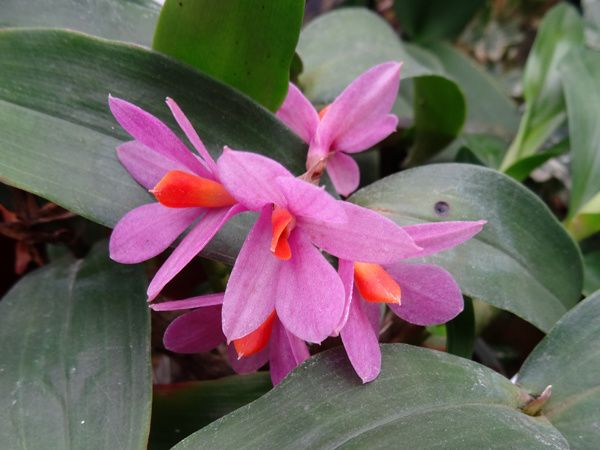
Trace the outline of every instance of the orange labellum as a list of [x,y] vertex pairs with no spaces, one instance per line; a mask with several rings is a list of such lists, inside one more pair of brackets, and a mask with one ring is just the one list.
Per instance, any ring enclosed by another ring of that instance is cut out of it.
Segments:
[[272,331],[275,317],[277,317],[274,310],[263,323],[255,330],[249,334],[239,339],[233,340],[234,347],[239,358],[250,356],[259,352],[265,348],[269,341]]
[[271,245],[270,249],[273,254],[280,259],[285,260],[289,260],[291,257],[291,249],[288,240],[288,238],[294,226],[295,219],[287,209],[278,207],[276,206],[272,213],[272,226],[273,232]]
[[362,297],[369,302],[395,303],[400,304],[401,298],[401,289],[397,282],[379,265],[370,263],[354,262],[354,277],[355,283]]
[[318,114],[320,119],[322,120],[326,113],[327,113],[331,106],[331,103],[320,110]]
[[173,208],[199,207],[216,208],[235,205],[236,201],[225,189],[223,185],[215,181],[177,170],[173,170],[168,172],[150,192],[151,192],[162,205]]

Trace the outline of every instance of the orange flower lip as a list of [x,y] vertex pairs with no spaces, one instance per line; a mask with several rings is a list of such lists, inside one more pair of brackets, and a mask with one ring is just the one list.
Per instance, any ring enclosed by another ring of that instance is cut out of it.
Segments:
[[362,297],[369,302],[375,302],[392,303],[401,304],[401,289],[399,285],[380,265],[370,263],[354,262],[354,277],[355,283]]
[[295,226],[295,218],[287,209],[276,206],[273,211],[271,219],[272,221],[273,232],[270,250],[277,258],[283,260],[289,260],[292,255],[288,239],[291,232]]
[[320,119],[322,120],[324,117],[326,113],[327,113],[331,106],[331,104],[329,104],[321,109],[318,114]]
[[231,206],[238,202],[229,194],[222,184],[215,181],[185,172],[177,170],[173,170],[168,172],[150,192],[151,192],[162,205],[173,208],[201,207],[212,208],[217,208]]
[[255,330],[249,334],[233,341],[234,347],[238,355],[238,359],[256,354],[265,348],[269,341],[272,331],[276,314],[274,310],[263,323]]

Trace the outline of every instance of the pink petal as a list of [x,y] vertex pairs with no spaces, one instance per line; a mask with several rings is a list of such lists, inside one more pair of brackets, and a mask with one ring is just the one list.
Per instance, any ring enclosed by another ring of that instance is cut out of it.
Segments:
[[290,83],[285,101],[275,115],[300,137],[305,142],[309,144],[316,132],[317,127],[319,123],[319,117],[317,112],[310,102],[297,87]]
[[360,171],[357,163],[353,158],[341,152],[335,152],[328,158],[326,169],[337,192],[341,195],[348,196],[358,188],[360,180]]
[[112,114],[122,127],[136,140],[166,157],[177,160],[193,171],[199,174],[205,174],[206,170],[200,162],[168,127],[157,118],[144,110],[124,100],[109,96],[109,104]]
[[385,267],[389,274],[398,281],[402,291],[401,305],[388,305],[401,318],[411,323],[419,325],[430,325],[444,323],[452,319],[463,310],[463,298],[459,287],[449,272],[438,266],[422,264],[410,264],[396,263]]
[[276,320],[273,327],[270,345],[270,374],[273,385],[279,384],[286,375],[311,356],[306,345],[303,341],[287,331],[280,321]]
[[269,361],[269,345],[256,354],[238,359],[237,353],[233,344],[226,346],[230,364],[235,372],[239,374],[246,374],[255,372],[263,366]]
[[279,205],[287,208],[297,219],[303,218],[311,221],[311,223],[347,223],[347,217],[342,204],[322,188],[297,178],[286,176],[276,178],[275,183],[279,188],[285,199],[285,203]]
[[204,216],[191,230],[182,240],[158,271],[152,280],[148,288],[147,293],[149,301],[153,300],[160,292],[167,283],[174,277],[201,251],[228,220],[243,209],[240,205],[235,205],[230,208],[209,209]]
[[354,261],[378,263],[388,263],[405,257],[409,254],[413,254],[419,250],[410,237],[403,229],[390,220],[371,210],[346,202],[338,202],[344,209],[348,218],[346,223],[316,223],[302,218],[299,224],[308,235],[314,244],[331,254],[339,258]]
[[223,304],[224,293],[218,293],[216,294],[210,294],[188,298],[181,300],[169,301],[151,304],[150,308],[156,311],[168,311],[188,309],[218,305]]
[[285,204],[285,198],[274,182],[275,178],[282,176],[293,176],[282,165],[264,156],[249,152],[235,151],[226,147],[218,160],[219,178],[231,195],[251,210],[260,210],[264,205],[273,203],[280,205]]
[[397,97],[400,79],[400,72],[401,64],[394,62],[388,62],[373,67],[353,81],[335,100],[321,121],[317,130],[318,140],[323,146],[336,150],[343,150],[358,151],[360,146],[368,144],[367,148],[375,144],[372,140],[366,139],[363,135],[372,133],[374,128],[380,129],[389,122],[387,118]]
[[352,365],[357,373],[364,383],[374,380],[379,375],[381,366],[381,355],[378,340],[378,335],[374,330],[368,317],[364,312],[362,307],[366,304],[355,294],[352,300],[348,319],[340,334],[344,346]]
[[342,317],[334,332],[334,336],[337,336],[347,321],[354,289],[354,263],[351,261],[339,259],[338,264],[338,274],[344,287],[345,293],[345,303]]
[[361,305],[362,309],[370,323],[377,336],[379,335],[381,324],[382,315],[383,311],[382,312],[383,305],[379,303],[366,302],[362,302]]
[[177,122],[186,135],[189,140],[202,158],[210,172],[214,175],[216,175],[217,171],[216,163],[205,147],[189,120],[173,99],[167,97],[166,102]]
[[420,257],[430,255],[453,247],[460,244],[469,239],[481,231],[483,227],[487,222],[484,219],[479,221],[462,221],[436,222],[405,226],[403,228],[413,239],[422,250],[410,255],[410,257]]
[[109,244],[110,256],[115,261],[126,264],[132,264],[147,260],[159,254],[171,245],[179,235],[185,231],[189,225],[203,213],[204,209],[200,208],[185,208],[177,209],[167,208],[157,203],[150,203],[131,210],[117,223],[111,235]]
[[302,340],[314,343],[320,343],[334,332],[342,317],[345,301],[344,287],[339,277],[334,269],[318,250],[311,244],[308,237],[297,227],[291,234],[288,240],[292,251],[291,259],[282,263],[278,279],[271,281],[277,285],[276,308],[278,317],[287,330]]
[[193,172],[177,160],[168,158],[161,154],[156,152],[138,141],[129,141],[117,147],[117,156],[121,163],[135,180],[147,189],[152,189],[164,176],[168,172],[172,170],[178,170],[190,173]]
[[349,130],[341,136],[336,139],[335,143],[335,147],[341,151],[349,153],[354,153],[361,152],[374,146],[393,133],[397,130],[398,121],[398,117],[389,113],[376,123],[370,123],[364,126],[357,126],[356,128]]
[[180,353],[197,353],[209,351],[225,341],[221,328],[221,306],[212,306],[192,311],[177,318],[170,324],[166,330],[163,338],[163,342],[166,348],[172,351]]
[[273,256],[270,250],[272,236],[271,215],[271,206],[266,206],[248,235],[236,260],[227,285],[223,306],[223,330],[229,341],[244,337],[259,327],[273,311],[277,294],[277,286],[280,272],[284,262]]

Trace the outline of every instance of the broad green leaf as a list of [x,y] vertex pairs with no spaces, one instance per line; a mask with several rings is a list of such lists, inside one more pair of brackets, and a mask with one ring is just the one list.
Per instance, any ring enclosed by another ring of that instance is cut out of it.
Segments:
[[396,0],[393,5],[402,31],[406,33],[413,39],[419,41],[433,41],[441,39],[452,39],[458,36],[463,29],[481,7],[485,5],[484,0],[456,0],[452,1],[442,0],[430,0],[426,2],[419,0]]
[[473,301],[468,297],[464,297],[464,310],[456,317],[445,324],[447,340],[447,351],[452,354],[469,359],[472,357],[475,339],[475,317],[473,305]]
[[549,160],[560,155],[564,154],[570,150],[570,143],[569,139],[565,139],[542,151],[529,156],[524,157],[508,168],[506,169],[505,173],[515,179],[521,181],[527,178],[531,172]]
[[83,261],[64,258],[33,272],[22,279],[7,293],[0,303],[0,441],[3,449],[146,449],[151,409],[150,326],[149,313],[145,300],[146,277],[141,267],[123,266],[109,261],[106,241],[97,245]]
[[425,49],[433,54],[440,61],[447,76],[454,80],[460,87],[466,98],[467,110],[467,119],[464,130],[469,133],[484,133],[508,139],[512,138],[518,127],[520,116],[514,103],[503,90],[502,86],[471,59],[462,54],[458,49],[445,42],[434,42],[426,45]]
[[584,253],[583,257],[584,265],[584,273],[583,294],[587,296],[600,289],[600,251],[594,251],[589,253]]
[[454,274],[464,294],[517,314],[544,331],[548,331],[555,322],[579,300],[582,283],[582,262],[578,247],[542,201],[525,187],[499,172],[478,166],[462,164],[437,164],[404,171],[381,180],[359,191],[351,197],[352,201],[380,212],[402,225],[433,221],[470,220],[487,220],[484,230],[468,242],[425,259],[439,264]]
[[[463,144],[463,148],[470,151],[473,157],[480,161],[480,165],[484,165],[491,168],[498,168],[501,162],[503,154],[508,146],[505,141],[493,135],[483,134],[469,134],[465,133],[461,137]],[[471,161],[459,159],[466,157],[466,151],[463,151],[463,154],[457,154],[456,162],[469,162]]]
[[598,324],[600,320],[600,292],[596,292],[566,314],[529,356],[520,371],[517,382],[532,393],[539,394],[547,385],[552,385],[552,393],[548,401],[542,408],[542,413],[567,439],[572,450],[598,448],[598,425],[600,421],[600,339],[598,332]]
[[0,19],[0,28],[7,27],[41,27],[66,28],[79,31],[109,39],[134,42],[143,45],[150,46],[155,26],[158,19],[161,1],[154,0],[36,0],[34,5],[30,2],[19,0],[2,0]]
[[401,77],[405,79],[417,76],[435,74],[430,68],[414,57],[399,39],[392,28],[379,16],[363,8],[343,8],[323,15],[311,22],[301,33],[297,51],[302,59],[304,68],[299,80],[306,96],[315,104],[322,105],[330,103],[349,84],[359,75],[373,66],[390,60],[403,61]]
[[566,117],[566,113],[560,74],[558,69],[565,55],[571,50],[582,46],[584,42],[584,28],[583,21],[574,7],[562,2],[546,14],[538,30],[537,36],[527,61],[523,78],[526,107],[518,132],[506,155],[501,170],[505,170],[522,158],[534,154],[564,121]]
[[[173,130],[178,130],[163,99],[168,96],[174,98],[186,113],[213,155],[219,155],[223,145],[260,152],[278,160],[291,170],[299,173],[303,172],[306,148],[298,138],[266,110],[223,84],[170,59],[139,47],[106,41],[67,31],[18,30],[0,31],[0,181],[37,194],[93,221],[112,227],[126,212],[139,205],[151,201],[149,194],[132,180],[116,159],[115,148],[120,142],[131,139],[112,117],[107,104],[108,94],[127,99],[154,114],[170,125]],[[236,229],[243,226],[237,220],[207,250],[207,255],[228,261],[234,257],[243,237]]]
[[268,373],[261,372],[242,376],[237,375],[216,380],[183,383],[173,385],[155,386],[154,391],[152,409],[152,421],[149,450],[168,450],[178,442],[192,433],[225,415],[255,400],[270,390],[272,386]]
[[382,374],[374,381],[363,386],[349,364],[346,354],[339,348],[318,354],[293,372],[278,386],[256,401],[224,417],[189,437],[176,446],[175,450],[224,448],[231,449],[262,449],[408,448],[430,449],[435,448],[553,448],[568,449],[564,439],[545,419],[527,416],[518,409],[523,401],[522,392],[502,376],[478,364],[446,354],[400,344],[382,346]]
[[598,197],[600,190],[600,128],[597,121],[600,116],[600,52],[582,49],[570,53],[565,59],[562,68],[562,76],[567,106],[570,138],[572,143],[571,162],[572,188],[567,223],[574,236],[580,239],[600,230],[600,201]]
[[290,67],[300,32],[304,10],[304,0],[257,0],[251,1],[225,0],[165,0],[154,37],[153,48],[187,63],[243,92],[272,111],[276,111],[286,97],[289,79]]
[[414,120],[415,134],[414,145],[410,150],[407,162],[409,166],[421,164],[429,159],[440,151],[456,138],[465,122],[466,112],[465,98],[454,82],[439,76],[423,76],[414,79]]

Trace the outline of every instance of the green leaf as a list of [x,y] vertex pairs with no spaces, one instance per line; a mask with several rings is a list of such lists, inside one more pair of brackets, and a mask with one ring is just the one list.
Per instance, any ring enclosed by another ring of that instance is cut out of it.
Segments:
[[119,265],[108,260],[107,242],[102,242],[83,260],[62,259],[35,271],[20,280],[0,302],[0,435],[3,448],[57,449],[68,448],[103,449],[145,449],[148,436],[151,404],[150,330],[149,312],[145,300],[146,277],[141,267]]
[[255,400],[270,390],[272,386],[268,373],[261,372],[242,376],[237,375],[216,380],[184,383],[173,385],[155,386],[152,407],[152,421],[149,450],[155,450],[169,449],[183,438],[223,416]]
[[238,89],[274,112],[283,102],[287,93],[290,67],[300,32],[304,10],[304,0],[255,0],[251,2],[232,0],[165,0],[154,37],[153,48],[187,63],[216,78]]
[[537,36],[527,61],[524,74],[524,95],[526,102],[526,109],[517,134],[503,161],[502,170],[506,169],[524,157],[534,154],[564,121],[566,117],[566,113],[560,74],[558,69],[565,55],[572,49],[580,47],[584,44],[584,27],[582,19],[573,7],[561,2],[546,14],[538,30]]
[[401,75],[403,80],[417,76],[435,74],[435,72],[412,55],[404,44],[400,41],[392,28],[379,16],[363,8],[343,8],[323,15],[312,21],[301,33],[297,51],[302,59],[304,68],[299,80],[305,94],[314,104],[323,105],[330,103],[349,84],[359,75],[373,66],[391,60],[404,62]]
[[570,142],[567,138],[563,140],[543,151],[521,159],[505,170],[506,175],[510,176],[519,181],[525,180],[531,172],[549,160],[560,155],[564,154],[570,150]]
[[530,355],[525,362],[518,376],[518,383],[533,393],[538,394],[548,385],[552,385],[552,393],[548,401],[542,408],[542,412],[567,439],[571,449],[589,449],[596,448],[598,443],[598,424],[600,420],[600,379],[597,375],[600,371],[600,337],[598,333],[598,324],[600,320],[600,292],[596,292],[564,316]]
[[[501,162],[504,151],[505,152],[507,145],[505,141],[493,135],[483,134],[464,134],[460,137],[464,144],[463,148],[467,149],[471,152],[473,157],[480,161],[482,165],[492,168],[498,168]],[[459,159],[460,153],[457,156],[457,162],[463,162]],[[467,157],[465,151],[461,157]],[[468,160],[464,162],[469,162]]]
[[548,331],[555,322],[579,300],[582,283],[582,264],[579,249],[543,202],[534,194],[517,182],[498,172],[478,166],[462,164],[437,164],[404,171],[381,180],[359,191],[351,197],[352,201],[380,212],[402,225],[432,221],[475,220],[483,219],[488,221],[482,232],[467,242],[455,248],[426,258],[430,262],[440,264],[454,275],[465,294],[516,314],[544,331]]
[[36,0],[34,8],[30,2],[25,2],[21,0],[3,0],[0,18],[0,28],[9,27],[40,27],[67,28],[110,39],[135,42],[149,47],[160,10],[160,2],[152,0]]
[[415,135],[414,144],[410,150],[406,164],[410,166],[421,164],[429,159],[440,151],[456,138],[461,130],[466,118],[466,106],[463,94],[454,82],[439,76],[423,76],[414,79],[414,107],[415,115],[414,119]]
[[[291,170],[300,173],[304,170],[306,150],[305,144],[266,110],[228,87],[182,64],[140,47],[105,41],[66,31],[18,30],[0,32],[0,138],[0,180],[48,199],[84,217],[107,226],[113,226],[126,212],[139,205],[151,201],[149,194],[132,180],[116,159],[115,148],[120,142],[132,139],[119,126],[108,109],[107,98],[109,93],[133,102],[160,118],[174,130],[179,130],[163,100],[168,96],[174,98],[186,113],[213,155],[220,154],[223,145],[260,152],[278,160]],[[206,251],[206,255],[231,262],[242,242],[243,218],[230,225]]]
[[584,273],[583,294],[587,296],[600,289],[600,251],[594,251],[589,253],[584,253],[583,257],[584,265]]
[[426,449],[435,448],[568,448],[564,438],[544,419],[527,416],[518,409],[522,402],[522,393],[506,379],[491,370],[467,360],[442,353],[400,344],[382,346],[382,374],[373,382],[362,385],[349,363],[346,355],[340,348],[321,353],[307,361],[270,392],[256,401],[226,416],[194,434],[176,446],[176,450],[225,448],[238,449],[267,448],[271,449],[294,448],[332,449],[337,448],[396,448],[400,447]]
[[446,323],[447,349],[449,353],[469,359],[472,357],[475,339],[475,317],[473,303],[469,297],[464,297],[464,310],[456,317],[452,320]]
[[589,236],[600,229],[600,201],[599,197],[600,189],[600,129],[597,118],[600,114],[600,53],[590,50],[581,49],[570,53],[565,59],[562,68],[562,77],[567,105],[570,137],[572,145],[571,173],[572,177],[572,185],[569,212],[566,220],[567,225],[574,235],[579,239]]
[[426,2],[419,0],[400,0],[393,3],[401,29],[413,39],[419,41],[429,41],[441,39],[452,39],[458,36],[463,29],[481,7],[486,3],[481,0],[461,0],[449,2],[445,0],[430,0]]

